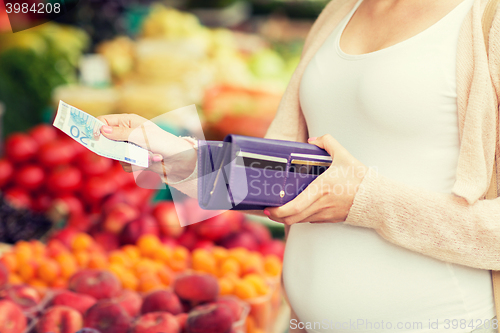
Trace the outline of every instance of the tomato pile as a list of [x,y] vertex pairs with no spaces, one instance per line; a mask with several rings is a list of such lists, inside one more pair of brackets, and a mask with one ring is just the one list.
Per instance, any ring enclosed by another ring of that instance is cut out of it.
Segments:
[[135,197],[144,204],[151,195],[152,191],[135,186],[134,176],[123,171],[119,163],[97,155],[90,151],[50,125],[41,124],[33,128],[27,133],[14,133],[7,138],[5,144],[5,157],[0,160],[0,189],[8,201],[18,208],[24,208],[39,212],[45,212],[56,204],[71,216],[87,213],[95,213],[100,211],[100,206],[105,197],[118,191],[122,191],[127,194]]

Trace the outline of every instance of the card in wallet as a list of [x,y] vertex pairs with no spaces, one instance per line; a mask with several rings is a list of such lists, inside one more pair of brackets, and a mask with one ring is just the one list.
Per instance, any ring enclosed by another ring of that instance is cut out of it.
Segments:
[[310,183],[330,166],[332,158],[326,151],[314,145],[306,143],[233,135],[227,135],[223,141],[199,141],[198,150],[198,200],[201,208],[209,210],[261,210],[267,207],[280,206],[290,201],[305,189]]

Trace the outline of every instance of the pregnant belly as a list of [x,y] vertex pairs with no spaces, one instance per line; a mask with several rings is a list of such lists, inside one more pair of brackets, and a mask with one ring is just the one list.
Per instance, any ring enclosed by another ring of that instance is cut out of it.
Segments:
[[[348,226],[342,223],[330,224],[316,224],[302,223],[291,226],[285,253],[283,275],[286,292],[292,306],[301,322],[317,325],[310,332],[382,332],[391,330],[397,332],[416,332],[437,331],[429,328],[430,324],[438,321],[442,328],[446,320],[459,319],[471,320],[471,316],[480,314],[488,318],[492,314],[491,305],[491,283],[489,272],[454,265],[430,258],[394,245],[386,241],[371,229]],[[464,279],[469,284],[484,286],[479,288],[480,295],[472,295],[474,308],[464,300],[470,298],[468,286],[463,286]],[[448,330],[448,332],[469,332],[473,329]]]

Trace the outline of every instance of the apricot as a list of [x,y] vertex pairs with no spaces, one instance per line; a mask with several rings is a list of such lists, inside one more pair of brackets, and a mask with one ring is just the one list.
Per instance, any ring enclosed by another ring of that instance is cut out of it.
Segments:
[[72,276],[78,269],[78,264],[76,258],[70,253],[61,253],[55,257],[56,262],[59,264],[61,276],[66,279]]
[[158,276],[163,284],[167,286],[171,285],[174,280],[174,275],[173,271],[169,268],[165,266],[165,267],[160,268],[157,272]]
[[222,263],[219,270],[220,276],[223,276],[228,274],[231,273],[235,275],[240,276],[241,274],[241,267],[239,263],[236,259],[232,258],[226,258]]
[[262,276],[255,274],[248,274],[242,279],[252,284],[259,295],[266,295],[269,291],[269,287],[265,281],[262,277]]
[[14,273],[12,272],[17,272],[18,266],[17,258],[15,254],[16,253],[10,252],[6,252],[8,253],[4,253],[0,259],[0,263],[1,261],[9,271],[9,272]]
[[217,264],[216,260],[211,253],[204,249],[195,249],[192,254],[192,268],[197,271],[208,273],[215,275],[217,268]]
[[258,293],[254,285],[254,284],[249,281],[245,280],[240,280],[235,283],[235,285],[234,294],[240,298],[243,299],[247,299],[254,298],[258,296]]
[[281,274],[282,266],[281,260],[275,255],[266,255],[264,259],[264,268],[266,273],[271,276],[278,276]]
[[84,251],[89,249],[93,245],[94,241],[91,236],[85,233],[78,233],[73,240],[71,247],[73,251]]
[[57,261],[53,259],[47,258],[42,261],[38,267],[37,274],[38,277],[43,281],[49,284],[58,277],[59,277],[61,273],[61,269]]
[[147,234],[140,237],[137,242],[137,246],[139,249],[142,256],[148,257],[152,257],[158,249],[162,247],[162,245],[158,237],[154,235],[148,234]]

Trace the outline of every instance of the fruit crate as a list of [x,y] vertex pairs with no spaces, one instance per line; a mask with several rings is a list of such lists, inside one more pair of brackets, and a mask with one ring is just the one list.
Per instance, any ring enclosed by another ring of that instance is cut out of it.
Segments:
[[248,333],[258,332],[259,333],[282,333],[280,332],[276,332],[276,326],[278,322],[279,315],[282,310],[283,302],[283,296],[279,277],[272,279],[268,279],[269,292],[265,295],[245,300],[249,303],[250,307],[249,317],[247,323],[247,327]]

